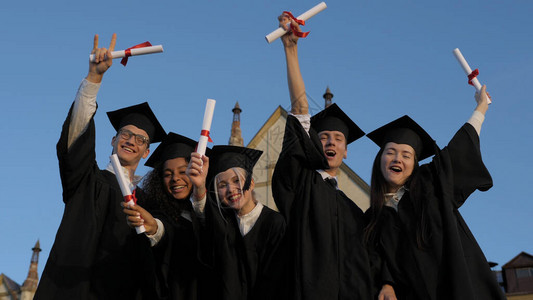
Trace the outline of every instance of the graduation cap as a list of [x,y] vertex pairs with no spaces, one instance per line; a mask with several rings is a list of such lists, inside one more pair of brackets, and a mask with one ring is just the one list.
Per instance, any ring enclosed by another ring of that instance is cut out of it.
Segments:
[[152,167],[152,168],[159,163],[163,163],[167,160],[181,157],[186,158],[190,157],[191,153],[194,152],[197,144],[197,142],[191,139],[181,135],[171,132],[169,132],[167,136],[164,137],[161,143],[154,151],[150,158],[146,161],[145,166]]
[[382,148],[389,142],[393,142],[399,144],[406,144],[411,146],[415,150],[417,158],[420,161],[435,154],[436,145],[434,141],[428,133],[413,120],[409,116],[405,115],[373,131],[366,136],[372,140],[372,141]]
[[343,133],[345,137],[347,145],[361,137],[365,135],[365,133],[335,104],[332,104],[325,109],[315,115],[311,119],[311,126],[318,133],[325,130],[332,131],[339,131]]
[[253,149],[244,147],[234,146],[214,146],[210,152],[209,161],[209,169],[207,177],[207,182],[211,182],[215,177],[218,174],[231,168],[238,167],[247,171],[247,176],[243,188],[243,192],[249,189],[251,183],[253,168],[261,156],[263,151]]
[[145,131],[148,135],[150,143],[160,142],[166,134],[165,131],[150,108],[147,102],[145,102],[140,104],[109,112],[107,112],[108,117],[113,127],[118,131],[123,127],[127,125],[133,125]]

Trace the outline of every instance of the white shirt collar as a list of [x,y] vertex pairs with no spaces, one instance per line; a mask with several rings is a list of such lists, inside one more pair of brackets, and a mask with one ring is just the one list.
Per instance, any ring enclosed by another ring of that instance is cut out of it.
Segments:
[[[143,176],[135,175],[133,177],[133,182],[129,182],[129,187],[132,192],[136,187],[137,185],[141,180]],[[105,169],[113,174],[115,174],[112,164],[110,161]],[[122,169],[126,179],[127,180],[129,181],[129,177],[130,178],[128,169],[127,169],[122,166]]]
[[236,216],[240,231],[242,236],[244,236],[252,229],[260,215],[262,211],[263,207],[262,203],[258,202],[257,202],[255,207],[247,214],[240,216],[237,214],[235,214]]
[[401,199],[405,193],[405,192],[409,190],[403,186],[395,193],[386,193],[385,196],[385,205],[394,208],[397,212],[398,210],[398,206]]
[[324,170],[322,169],[318,169],[320,170],[316,170],[321,176],[323,180],[330,179],[334,179],[337,184],[336,187],[337,191],[339,189],[338,186],[338,180],[336,176],[332,176]]

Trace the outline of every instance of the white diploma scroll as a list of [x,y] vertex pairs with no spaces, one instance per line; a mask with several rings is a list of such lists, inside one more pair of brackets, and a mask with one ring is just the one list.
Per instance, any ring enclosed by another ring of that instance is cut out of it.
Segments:
[[[151,46],[139,48],[134,48],[129,50],[131,54],[131,56],[135,56],[148,54],[159,53],[163,52],[163,48],[162,45],[157,45],[155,46]],[[126,56],[126,50],[117,50],[119,51],[115,51],[111,52],[113,59],[120,58],[122,58]],[[94,54],[90,54],[90,61],[94,63],[95,56],[94,58]]]
[[[110,160],[120,187],[123,197],[130,196],[132,195],[132,192],[131,192],[124,174],[118,157],[117,154],[114,154],[110,156]],[[144,226],[138,226],[140,227],[135,227],[137,234],[138,234],[142,233],[146,231]],[[126,204],[131,205],[135,204],[133,200],[131,198]],[[126,201],[126,198],[123,199]]]
[[[305,21],[306,21],[320,12],[327,8],[326,2],[322,2],[295,18]],[[287,31],[280,27],[274,31],[267,35],[265,37],[268,43],[270,43],[284,35]]]
[[202,155],[205,155],[205,153],[207,145],[209,138],[209,134],[213,117],[214,110],[216,101],[212,99],[207,99],[204,115],[202,126],[202,130],[198,143],[197,150],[196,152]]
[[[453,49],[453,53],[461,66],[466,74],[467,76],[471,74],[473,72],[467,62],[458,48]],[[472,83],[474,86],[477,92],[480,92],[482,86],[478,80],[476,76],[475,78],[472,79]],[[489,105],[492,101],[488,98],[487,97]]]

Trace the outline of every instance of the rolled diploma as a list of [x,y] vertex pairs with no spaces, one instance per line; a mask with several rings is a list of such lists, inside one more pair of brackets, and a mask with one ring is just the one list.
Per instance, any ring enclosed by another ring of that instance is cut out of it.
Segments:
[[[163,48],[162,45],[158,45],[154,46],[151,46],[139,48],[130,49],[131,55],[132,56],[142,55],[147,54],[158,53],[163,52]],[[126,57],[125,56],[125,50],[117,50],[119,51],[115,51],[111,52],[113,59]],[[90,54],[90,61],[94,63],[94,54]]]
[[[125,197],[131,195],[132,195],[126,179],[122,170],[122,167],[119,161],[117,154],[114,154],[110,156],[111,163],[115,172],[115,175],[117,179],[123,196]],[[139,227],[135,227],[137,234],[138,234],[142,233],[146,231],[144,226],[137,226]],[[131,199],[126,204],[131,205],[136,204]]]
[[[309,10],[298,16],[299,17],[296,18],[301,20],[306,21],[317,14],[323,10],[327,8],[326,3],[322,2],[320,3]],[[267,35],[265,37],[268,43],[270,43],[284,35],[287,31],[285,30],[281,27],[279,27],[279,28]]]
[[[471,68],[470,67],[467,62],[458,48],[453,49],[453,53],[461,66],[465,72],[467,76],[471,74],[472,72]],[[480,92],[482,86],[476,77],[472,79],[472,83],[474,86],[477,92]],[[491,100],[487,98],[490,105],[491,101]]]
[[[207,99],[204,115],[202,126],[202,131],[206,131],[209,132],[210,130],[213,117],[214,110],[216,102],[214,99]],[[198,142],[197,150],[196,152],[202,155],[205,155],[205,153],[208,141],[208,137],[204,135],[201,135]]]

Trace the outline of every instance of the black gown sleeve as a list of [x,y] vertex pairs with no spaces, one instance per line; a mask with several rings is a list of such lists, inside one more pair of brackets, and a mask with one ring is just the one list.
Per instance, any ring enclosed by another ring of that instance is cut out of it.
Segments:
[[292,203],[297,197],[301,182],[300,173],[302,169],[306,169],[315,170],[328,168],[328,163],[323,153],[323,148],[315,131],[310,128],[309,136],[298,120],[294,116],[288,115],[282,149],[274,170],[272,187],[275,202],[280,212],[285,218],[288,224],[288,220]]
[[89,176],[91,172],[95,172],[99,169],[96,162],[95,143],[95,131],[94,114],[91,118],[87,128],[74,142],[68,150],[68,140],[70,121],[71,121],[73,105],[72,104],[68,116],[63,125],[61,135],[56,147],[59,164],[61,179],[63,190],[63,201],[66,201],[76,194],[76,190],[82,185],[81,183]]
[[437,170],[449,174],[442,174],[445,176],[451,176],[454,189],[453,206],[458,209],[475,190],[485,191],[491,188],[493,184],[490,174],[483,162],[480,150],[479,136],[471,124],[465,123],[454,136],[449,143],[433,161]]

